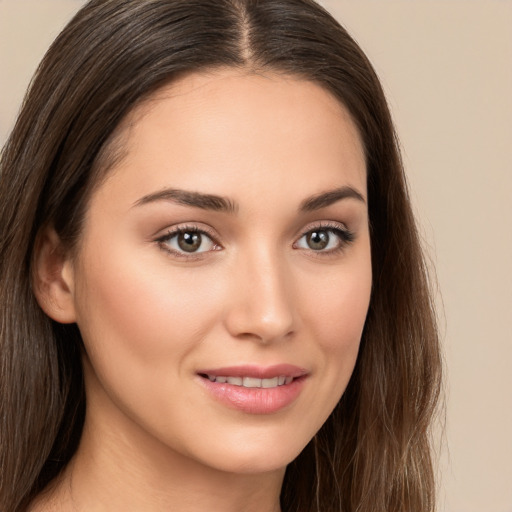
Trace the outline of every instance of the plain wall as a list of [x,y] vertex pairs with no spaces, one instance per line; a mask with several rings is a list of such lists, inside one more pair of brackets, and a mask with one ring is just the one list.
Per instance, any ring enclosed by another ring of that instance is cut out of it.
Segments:
[[[512,120],[512,2],[505,0],[324,0],[323,4],[346,26],[370,57],[384,84],[403,146],[404,160],[412,188],[412,195],[429,253],[437,269],[440,293],[438,297],[447,369],[446,433],[440,466],[440,512],[512,512]],[[11,128],[29,80],[45,50],[61,28],[83,2],[78,0],[0,0],[0,145],[4,142]]]

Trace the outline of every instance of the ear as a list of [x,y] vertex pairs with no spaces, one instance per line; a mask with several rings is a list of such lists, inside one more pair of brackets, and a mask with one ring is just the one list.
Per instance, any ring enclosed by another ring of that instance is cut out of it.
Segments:
[[33,288],[36,299],[43,311],[52,319],[60,323],[72,323],[76,321],[74,298],[74,276],[72,262],[68,251],[66,251],[59,237],[53,228],[48,228],[37,237],[34,255]]

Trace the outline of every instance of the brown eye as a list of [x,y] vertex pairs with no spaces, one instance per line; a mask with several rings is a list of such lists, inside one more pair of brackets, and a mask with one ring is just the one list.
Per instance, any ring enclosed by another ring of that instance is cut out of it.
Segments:
[[339,227],[326,227],[320,226],[304,233],[294,245],[295,248],[322,253],[330,254],[343,249],[354,240],[354,234],[347,229]]
[[316,230],[309,232],[306,236],[306,242],[309,248],[313,250],[322,250],[326,248],[329,244],[330,238],[329,232],[324,230]]
[[183,232],[177,235],[177,243],[180,249],[186,252],[195,252],[201,247],[202,241],[202,235],[197,232]]
[[202,253],[219,249],[220,247],[214,242],[210,236],[201,230],[185,228],[186,229],[178,229],[163,236],[158,241],[161,246],[168,251],[179,256],[182,256]]

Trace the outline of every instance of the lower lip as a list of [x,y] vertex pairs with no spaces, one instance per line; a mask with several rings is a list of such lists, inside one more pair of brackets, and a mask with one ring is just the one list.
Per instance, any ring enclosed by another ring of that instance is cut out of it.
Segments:
[[250,388],[224,383],[213,382],[206,378],[200,377],[202,383],[211,395],[220,402],[230,407],[249,414],[271,414],[280,411],[288,406],[297,399],[304,385],[306,376],[294,379],[291,383],[271,388]]

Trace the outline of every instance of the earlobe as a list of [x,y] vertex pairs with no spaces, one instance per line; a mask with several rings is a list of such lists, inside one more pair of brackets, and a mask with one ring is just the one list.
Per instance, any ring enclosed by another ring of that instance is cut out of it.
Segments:
[[69,254],[65,249],[59,237],[53,228],[47,228],[37,239],[34,255],[33,266],[33,286],[35,297],[40,306],[47,315],[54,320],[61,323],[72,323],[76,321],[74,298],[74,279],[72,263]]

